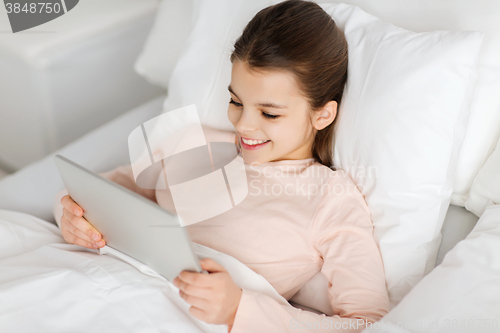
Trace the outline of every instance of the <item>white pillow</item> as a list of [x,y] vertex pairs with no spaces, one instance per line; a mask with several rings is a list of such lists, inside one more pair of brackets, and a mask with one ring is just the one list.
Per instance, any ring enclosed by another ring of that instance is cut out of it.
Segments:
[[137,73],[145,77],[149,82],[168,89],[168,81],[177,62],[183,51],[184,46],[198,14],[198,1],[194,0],[162,0],[158,9],[154,25],[147,39],[143,49],[136,62],[134,67]]
[[379,329],[369,329],[362,333],[379,332],[422,333],[426,332],[457,333],[473,332],[492,333],[500,331],[500,304],[498,297],[500,290],[500,205],[489,205],[486,209],[474,228],[465,240],[460,241],[452,250],[445,255],[443,262],[430,273],[391,311],[375,326]]
[[478,31],[485,33],[479,56],[478,74],[465,138],[459,156],[451,201],[452,204],[464,207],[472,184],[475,177],[486,160],[491,153],[500,134],[500,70],[500,11],[500,1],[494,0],[461,1],[453,0],[414,0],[410,1],[392,0],[319,0],[323,2],[342,2],[359,6],[365,11],[383,20],[412,31],[419,32],[442,30]]
[[441,237],[440,232],[450,201],[458,156],[465,132],[477,69],[476,62],[482,39],[482,33],[441,31],[422,33],[414,33],[384,22],[356,7],[343,4],[328,4],[323,7],[344,30],[349,46],[349,77],[335,127],[334,165],[347,171],[365,197],[372,214],[375,236],[378,240],[384,263],[391,306],[397,304],[425,274],[434,268]]
[[496,148],[492,154],[488,159],[476,177],[471,188],[469,197],[465,204],[467,209],[479,217],[483,214],[486,206],[492,204],[500,204],[500,137],[499,139]]
[[[396,304],[434,265],[440,240],[440,231],[450,199],[458,153],[465,131],[473,84],[476,73],[475,63],[482,38],[481,33],[441,31],[417,34],[383,22],[356,7],[343,4],[329,4],[323,6],[347,32],[350,56],[349,81],[336,128],[335,165],[345,169],[364,193],[373,216],[376,238],[379,243],[384,262],[391,303]],[[199,14],[169,81],[169,94],[164,104],[165,111],[196,103],[202,123],[221,129],[233,130],[226,114],[229,97],[227,87],[230,81],[231,64],[229,58],[234,42],[257,11],[277,1],[225,0],[204,0],[199,3]],[[360,170],[369,171],[370,165],[379,169],[378,178],[361,176]],[[303,304],[313,308],[315,304]]]

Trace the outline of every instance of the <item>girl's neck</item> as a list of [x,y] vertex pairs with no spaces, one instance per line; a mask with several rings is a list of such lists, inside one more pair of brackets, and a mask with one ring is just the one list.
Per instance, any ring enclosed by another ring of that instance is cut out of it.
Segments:
[[303,164],[305,165],[309,165],[315,162],[315,158],[311,157],[306,157],[308,158],[296,159],[281,159],[269,161],[261,162],[245,163],[245,164],[253,166],[267,166],[282,165],[286,164],[287,165],[299,165]]

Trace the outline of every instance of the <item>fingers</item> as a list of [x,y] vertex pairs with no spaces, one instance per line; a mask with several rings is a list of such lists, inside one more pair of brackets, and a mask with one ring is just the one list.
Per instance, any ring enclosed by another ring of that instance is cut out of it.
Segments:
[[201,309],[205,309],[209,308],[210,303],[205,299],[190,295],[186,294],[181,289],[178,294],[188,303],[194,307]]
[[[68,213],[65,214],[63,211],[63,217],[61,220],[62,224],[64,225],[64,229],[68,231],[72,234],[84,240],[92,243],[93,241],[91,237],[81,230],[76,227],[75,226],[71,221],[71,218],[75,218],[74,217],[75,216],[73,215],[68,216]],[[64,218],[64,222],[62,221]],[[71,217],[69,216],[73,216],[73,217]]]
[[92,249],[95,249],[99,247],[95,244],[95,243],[87,241],[79,237],[74,234],[67,228],[61,230],[63,237],[68,243],[77,245]]
[[183,294],[187,296],[195,296],[202,299],[209,300],[210,299],[212,290],[209,288],[205,288],[186,283],[177,277],[173,280],[173,283],[176,287],[180,289],[181,298]]
[[212,280],[212,276],[209,274],[202,274],[195,272],[185,271],[181,271],[183,272],[180,272],[177,278],[183,282],[190,284],[194,284],[195,285],[202,288],[208,288],[212,287],[213,284]]
[[92,226],[83,217],[75,215],[68,209],[64,208],[63,211],[63,215],[61,219],[61,231],[63,236],[68,243],[76,244],[82,246],[89,248],[99,248],[105,245],[104,239],[103,241],[99,232]]
[[91,224],[83,218],[83,209],[76,203],[72,199],[69,195],[67,195],[61,198],[61,203],[68,212],[67,217],[75,227],[79,229],[90,237],[96,242],[100,240],[102,236]]
[[204,258],[199,261],[202,268],[203,269],[212,273],[215,272],[226,272],[226,269],[221,265],[212,259],[210,258]]
[[[204,320],[201,318],[205,318],[207,315],[207,313],[200,308],[194,307],[196,306],[192,306],[189,308],[189,312],[192,316],[201,320]],[[204,321],[208,323],[207,319],[206,321],[205,319]]]
[[[84,218],[79,216],[73,215],[69,219],[72,225],[86,235],[92,240],[97,242],[97,241],[101,240],[101,234]],[[67,213],[71,214],[71,211]]]
[[79,205],[75,203],[69,195],[68,195],[61,197],[61,203],[63,206],[65,208],[73,214],[77,216],[83,216],[83,210]]

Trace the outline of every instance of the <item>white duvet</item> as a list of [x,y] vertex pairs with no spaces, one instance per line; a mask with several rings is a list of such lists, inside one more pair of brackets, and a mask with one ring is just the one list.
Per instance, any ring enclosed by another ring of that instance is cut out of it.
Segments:
[[388,333],[425,333],[459,333],[463,332],[472,333],[487,333],[500,332],[500,205],[489,205],[485,210],[470,234],[447,253],[442,262],[412,289],[406,297],[372,328],[362,332],[367,333],[381,332]]
[[[95,251],[73,245],[65,244],[56,226],[27,214],[0,210],[0,332],[7,332],[169,332],[227,332],[227,325],[207,325],[188,314],[189,305],[178,296],[178,289],[149,269],[136,263],[132,265],[111,255],[100,255]],[[430,273],[387,315],[365,332],[390,332],[397,333],[420,332],[462,332],[487,333],[500,332],[500,205],[492,205],[487,207],[470,235],[447,254],[442,263]],[[232,257],[195,243],[196,252],[202,257],[211,257],[225,267],[240,287],[264,293],[274,298],[279,302],[286,302],[265,279]]]
[[[139,266],[133,266],[111,255],[100,255],[96,251],[65,243],[57,227],[52,224],[27,214],[0,210],[0,332],[51,332],[110,332],[227,332],[227,325],[209,325],[188,314],[189,305],[178,295],[178,289],[166,280],[152,271]],[[239,286],[267,294],[280,302],[286,302],[264,278],[252,271],[234,258],[195,243],[195,249],[200,257],[210,257],[225,267]]]

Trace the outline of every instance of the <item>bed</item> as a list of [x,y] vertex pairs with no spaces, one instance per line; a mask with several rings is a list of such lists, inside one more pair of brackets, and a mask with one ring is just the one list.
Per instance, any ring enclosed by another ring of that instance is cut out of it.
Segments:
[[[495,149],[500,132],[500,99],[489,95],[500,83],[500,62],[493,55],[500,50],[500,27],[493,13],[500,14],[500,5],[494,1],[407,1],[384,0],[376,3],[369,1],[346,1],[360,8],[337,6],[321,1],[341,26],[355,38],[352,17],[377,17],[382,20],[369,19],[370,24],[383,24],[384,29],[395,29],[382,22],[390,22],[409,31],[396,30],[401,34],[430,33],[418,37],[427,38],[439,30],[458,30],[481,31],[484,35],[443,33],[443,41],[469,49],[468,75],[461,90],[468,99],[447,114],[456,122],[451,124],[449,118],[437,117],[432,124],[449,145],[436,145],[438,154],[447,156],[446,164],[431,164],[440,178],[412,178],[428,191],[430,182],[440,181],[433,203],[426,197],[411,197],[419,203],[408,207],[407,212],[392,212],[380,192],[394,190],[389,185],[380,188],[358,172],[364,161],[356,160],[352,165],[349,145],[342,131],[337,131],[336,164],[351,171],[350,176],[361,186],[365,187],[375,226],[384,224],[388,216],[396,221],[393,230],[402,240],[413,232],[422,238],[419,244],[398,244],[407,258],[399,258],[393,253],[399,248],[386,245],[394,239],[381,231],[377,234],[388,276],[388,287],[391,292],[391,311],[376,324],[364,328],[368,332],[499,332],[500,327],[500,206],[498,173],[500,148]],[[23,332],[111,331],[115,332],[227,332],[225,327],[201,323],[188,314],[186,304],[176,296],[175,287],[143,267],[133,265],[113,256],[103,255],[64,243],[54,221],[52,209],[56,193],[64,187],[52,160],[55,153],[59,153],[96,172],[101,172],[129,163],[127,139],[133,129],[164,111],[192,103],[198,104],[202,120],[207,124],[221,129],[228,125],[213,110],[220,109],[218,87],[223,85],[228,68],[214,66],[194,85],[189,80],[198,68],[188,61],[190,55],[204,50],[204,58],[197,67],[218,59],[227,49],[211,49],[197,40],[205,33],[193,18],[225,10],[220,17],[234,13],[234,2],[205,0],[197,7],[193,1],[163,1],[160,7],[155,25],[136,64],[136,70],[151,82],[168,90],[168,94],[151,100],[87,134],[74,142],[0,181],[0,272],[0,327]],[[221,259],[239,285],[271,295],[279,302],[285,302],[264,279],[234,259],[210,249],[199,247],[199,254]],[[326,280],[316,276],[289,301],[290,305],[309,311],[328,314],[328,298],[324,294]],[[241,1],[240,16],[249,19],[256,10],[274,1]],[[421,148],[417,141],[413,153],[422,158],[429,158]],[[164,53],[178,56],[166,65],[160,62]],[[173,46],[160,46],[157,41],[168,37]],[[165,36],[163,32],[176,26],[176,34]],[[385,161],[371,160],[383,169]],[[447,60],[458,49],[450,48]],[[343,116],[343,123],[349,124],[349,116]],[[355,96],[356,87],[352,86],[349,93]],[[183,37],[192,44],[181,44]],[[415,228],[427,225],[425,231]],[[228,29],[221,23],[218,29]]]

